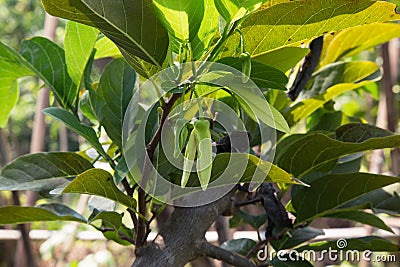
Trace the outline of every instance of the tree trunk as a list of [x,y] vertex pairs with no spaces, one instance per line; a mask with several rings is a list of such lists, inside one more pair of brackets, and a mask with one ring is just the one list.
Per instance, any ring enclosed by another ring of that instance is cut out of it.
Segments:
[[[398,117],[397,112],[398,112],[393,91],[393,85],[397,82],[398,58],[398,51],[397,47],[398,40],[394,40],[382,46],[383,70],[383,76],[381,86],[377,118],[376,125],[381,128],[389,130],[393,132],[397,132],[397,123]],[[369,171],[373,173],[383,173],[384,157],[383,150],[374,150],[371,155]],[[400,152],[398,148],[391,151],[391,163],[390,170],[393,175],[398,175],[400,171]]]
[[204,257],[209,257],[221,260],[235,266],[252,267],[256,266],[247,259],[220,248],[212,245],[206,241],[205,234],[215,220],[222,214],[231,210],[232,204],[233,191],[214,202],[200,207],[188,208],[184,208],[176,207],[173,212],[168,221],[162,226],[161,230],[153,242],[142,248],[137,250],[136,260],[131,267],[157,267],[161,266],[166,267],[180,267],[197,258]]

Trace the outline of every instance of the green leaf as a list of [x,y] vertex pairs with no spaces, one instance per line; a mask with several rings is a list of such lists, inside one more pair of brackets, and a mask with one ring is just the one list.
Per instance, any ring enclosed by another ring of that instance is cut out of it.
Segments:
[[132,1],[116,0],[90,1],[92,0],[44,0],[42,3],[49,14],[82,23],[97,28],[117,45],[121,51],[132,57],[131,60],[136,61],[133,57],[138,57],[154,65],[161,67],[164,61],[168,46],[168,38],[167,33],[158,21],[153,10],[152,1],[148,0],[136,0]]
[[392,229],[385,224],[385,222],[380,219],[380,218],[373,214],[357,210],[336,210],[338,211],[333,211],[323,216],[324,217],[340,219],[344,219],[353,221],[372,226],[393,233]]
[[[97,229],[103,233],[104,237],[108,239],[108,240],[112,240],[122,245],[126,246],[133,245],[129,242],[121,238],[121,234],[132,239],[133,239],[133,233],[132,229],[127,228],[122,222],[123,216],[123,212],[122,214],[112,211],[103,211],[99,212],[99,211],[95,209],[88,219],[88,222]],[[92,223],[101,219],[101,226],[97,227]],[[109,229],[114,229],[110,231]],[[107,230],[103,230],[106,228]]]
[[[394,252],[399,251],[399,247],[395,244],[388,240],[381,237],[375,236],[369,236],[365,237],[355,238],[346,239],[347,246],[340,249],[344,251],[351,250],[366,251],[364,250],[377,251],[390,251]],[[333,241],[324,241],[300,247],[300,248],[295,249],[299,252],[306,250],[322,251],[329,248],[333,249],[337,248],[337,241]]]
[[[308,1],[292,1],[285,3],[274,5],[268,8],[253,13],[242,23],[241,27],[246,43],[246,51],[250,52],[254,58],[271,50],[288,46],[298,46],[307,41],[315,38],[329,32],[333,32],[364,24],[400,19],[400,15],[395,12],[395,5],[381,1],[372,1],[366,0],[354,1],[342,0],[326,2],[322,2],[318,0],[312,0]],[[228,41],[225,47],[227,55],[232,55],[239,42],[239,34],[234,34]]]
[[[222,174],[232,177],[232,183],[236,183],[235,178],[239,178],[239,182],[248,183],[254,180],[260,181],[293,184],[297,184],[297,182],[292,179],[292,175],[286,172],[272,163],[263,160],[253,155],[242,153],[220,153],[214,158],[210,182],[217,180]],[[198,179],[195,173],[192,173],[188,181],[195,181],[190,184],[192,185],[198,185]],[[221,186],[218,182],[215,186]],[[244,164],[246,164],[246,168],[244,169]],[[237,176],[241,173],[241,177]],[[208,186],[214,186],[211,184]]]
[[217,10],[214,4],[214,0],[204,0],[204,14],[197,33],[191,43],[191,46],[194,59],[200,59],[210,46],[215,37],[218,33],[218,29],[219,15]]
[[[240,103],[248,106],[252,112],[250,112],[249,116],[254,115],[262,121],[267,125],[277,129],[277,130],[288,133],[290,132],[289,126],[288,126],[286,121],[280,113],[274,107],[270,106],[264,97],[256,87],[252,83],[248,83],[244,84],[242,81],[242,76],[236,78],[231,72],[219,71],[211,71],[199,77],[198,82],[202,83],[226,86],[228,90],[229,90],[241,98],[242,102]],[[272,112],[265,112],[269,110]]]
[[296,138],[290,145],[278,151],[275,157],[275,163],[283,169],[293,174],[298,178],[300,178],[306,174],[316,170],[324,165],[329,164],[333,168],[338,158],[350,154],[375,149],[380,149],[400,146],[400,136],[397,135],[384,137],[372,138],[360,143],[351,143],[338,141],[319,133],[312,133],[300,138]]
[[324,235],[324,231],[316,228],[308,227],[304,227],[306,228],[291,229],[283,238],[276,240],[269,241],[273,247],[277,251],[292,248],[303,243],[312,239],[320,235]]
[[122,219],[123,215],[113,211],[102,211],[100,212],[96,210],[95,209],[91,215],[90,215],[88,219],[88,223],[91,223],[98,220],[101,220],[103,225],[107,227],[111,227],[117,230],[122,226]]
[[343,142],[351,142],[360,143],[369,139],[377,137],[382,137],[393,136],[393,133],[381,128],[372,125],[359,123],[350,123],[340,127],[336,129],[336,139]]
[[79,106],[80,110],[83,114],[85,116],[89,119],[93,121],[97,121],[97,117],[93,109],[93,108],[88,90],[85,90],[85,91],[81,96],[79,99]]
[[[15,105],[16,104],[19,97],[19,93],[18,82],[15,80],[17,79],[9,78],[4,77],[0,78],[1,83],[0,84],[0,128],[2,128],[6,126],[8,121],[9,115],[12,109]],[[5,71],[1,69],[0,69],[0,71]]]
[[98,36],[99,32],[97,29],[78,23],[71,21],[67,21],[66,27],[66,31],[64,41],[64,45],[66,62],[68,73],[72,80],[76,85],[80,85],[84,74],[84,71],[89,60]]
[[267,216],[266,214],[256,215],[251,215],[239,210],[239,214],[243,219],[243,220],[257,230],[259,228],[267,221]]
[[[393,38],[400,37],[400,25],[392,23],[372,23],[374,24],[363,25],[343,30],[335,34],[332,40],[330,40],[321,57],[320,67],[322,66],[350,56],[355,55],[363,51],[387,42],[388,41]],[[357,39],[353,37],[357,35]]]
[[0,207],[0,225],[11,224],[17,224],[33,222],[42,221],[74,221],[84,223],[87,221],[79,214],[75,211],[64,205],[55,203],[50,204],[46,204],[40,205],[36,207],[28,207],[12,206]]
[[77,193],[94,195],[103,197],[108,199],[113,200],[125,206],[134,210],[136,209],[136,202],[133,198],[126,195],[119,190],[116,186],[113,181],[112,175],[108,172],[104,170],[100,169],[91,169],[77,176],[63,191],[63,193]]
[[382,213],[382,212],[396,215],[400,214],[400,197],[398,193],[400,191],[398,183],[384,188],[378,189],[351,201],[340,207],[340,209],[347,208],[351,208],[359,206],[365,203],[367,203],[371,206],[375,213]]
[[323,68],[317,72],[313,73],[313,79],[309,82],[311,83],[310,87],[306,90],[302,92],[307,98],[322,94],[329,88],[337,84],[346,83],[357,83],[366,80],[371,80],[367,78],[379,71],[379,66],[375,62],[365,61],[352,61],[350,62],[340,62],[334,63],[327,65]]
[[223,243],[220,247],[226,250],[245,256],[256,244],[256,242],[254,240],[245,238],[241,238],[239,239],[229,240]]
[[54,107],[50,107],[43,110],[43,113],[52,117],[53,118],[62,122],[69,128],[87,140],[96,150],[99,153],[104,157],[106,154],[102,146],[99,141],[97,136],[94,130],[90,127],[81,123],[72,113],[64,109]]
[[364,81],[356,84],[352,83],[344,83],[335,85],[326,90],[326,92],[320,95],[315,96],[311,98],[306,99],[298,103],[291,107],[289,111],[287,111],[284,115],[286,119],[288,124],[292,126],[293,125],[301,120],[306,118],[310,116],[314,112],[320,108],[326,103],[331,100],[335,97],[340,95],[348,91],[357,89],[369,84],[373,82],[368,81]]
[[232,218],[231,218],[229,222],[230,224],[230,228],[237,228],[246,224],[248,224],[252,226],[256,230],[262,226],[267,220],[267,216],[264,212],[264,214],[256,215],[251,215],[242,211],[243,210],[239,210],[236,214],[235,212]]
[[10,163],[0,172],[0,190],[33,190],[37,191],[54,189],[58,186],[68,182],[75,177],[85,171],[92,168],[91,163],[82,157],[75,153],[67,152],[53,152],[49,153],[38,153],[21,156]]
[[17,102],[19,94],[19,91],[17,79],[21,77],[26,76],[35,75],[35,73],[30,67],[28,63],[16,52],[12,49],[6,45],[0,42],[0,86],[0,127],[4,127],[7,123],[10,112]]
[[121,157],[121,158],[118,162],[115,168],[113,176],[114,176],[114,180],[117,185],[128,175],[129,171],[125,157]]
[[122,127],[125,113],[133,95],[137,77],[135,72],[129,64],[124,59],[120,58],[112,61],[106,66],[99,82],[98,88],[89,92],[93,108],[100,123],[104,128],[111,140],[120,147],[122,146]]
[[56,44],[46,38],[40,37],[35,37],[33,38],[24,40],[21,44],[20,54],[24,57],[26,61],[30,63],[31,69],[35,71],[39,78],[43,81],[50,87],[61,106],[65,108],[73,108],[79,90],[70,77],[67,70],[65,55],[64,50]]
[[[288,254],[283,254],[285,255],[280,255],[280,257],[274,257],[270,263],[273,267],[312,267],[313,265],[306,260],[300,257],[301,256],[293,258],[290,258]],[[298,260],[293,260],[296,259],[297,259],[298,258]]]
[[125,225],[122,225],[119,229],[118,231],[109,231],[103,232],[104,237],[108,239],[108,240],[112,240],[116,242],[121,245],[126,246],[132,246],[132,243],[124,239],[122,239],[121,234],[131,239],[132,240],[134,240],[133,232],[132,229],[127,228]]
[[346,174],[333,174],[321,177],[309,183],[310,187],[308,188],[300,188],[292,198],[292,204],[296,211],[297,216],[296,220],[298,223],[311,220],[329,213],[334,209],[352,200],[376,189],[395,183],[400,182],[400,178],[388,176],[365,173],[348,173]]
[[252,58],[252,60],[259,62],[263,64],[268,65],[280,70],[280,71],[285,72],[296,66],[296,64],[306,56],[311,51],[307,48],[293,47],[284,47],[274,50],[270,51],[266,53]]
[[178,0],[174,1],[160,0],[154,0],[153,3],[157,16],[160,20],[163,25],[173,37],[177,38],[179,42],[184,43],[192,41],[196,35],[201,23],[203,16],[205,7],[203,0],[199,1],[188,1]]
[[261,7],[268,0],[250,0],[246,1],[234,0],[215,0],[215,4],[219,12],[224,19],[228,23],[232,23],[251,13]]
[[[273,67],[265,65],[256,61],[252,61],[251,68],[251,73],[250,77],[258,87],[262,88],[266,88],[282,90],[287,90],[286,85],[288,83],[288,79],[284,73],[277,69]],[[216,62],[227,65],[236,69],[240,71],[242,70],[242,64],[240,58],[227,57],[219,60]]]
[[117,46],[108,38],[104,36],[98,40],[95,44],[96,53],[94,59],[99,59],[109,57],[117,58],[122,57],[122,55]]
[[72,107],[74,101],[77,93],[77,89],[70,79],[66,70],[64,52],[61,48],[49,40],[41,37],[37,37],[22,41],[21,55],[2,43],[0,43],[0,74],[1,78],[0,89],[0,128],[6,125],[10,111],[13,108],[17,101],[19,93],[17,79],[26,76],[37,76],[42,80],[50,87],[58,101],[65,107]]

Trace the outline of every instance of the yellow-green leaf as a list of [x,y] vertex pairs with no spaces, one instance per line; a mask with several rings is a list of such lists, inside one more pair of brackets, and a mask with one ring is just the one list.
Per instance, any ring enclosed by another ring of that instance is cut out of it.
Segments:
[[108,199],[113,200],[127,207],[132,209],[136,209],[136,203],[135,199],[126,195],[119,190],[114,183],[112,175],[108,172],[104,170],[100,169],[91,169],[79,175],[64,189],[62,193],[76,193],[94,195],[103,197]]

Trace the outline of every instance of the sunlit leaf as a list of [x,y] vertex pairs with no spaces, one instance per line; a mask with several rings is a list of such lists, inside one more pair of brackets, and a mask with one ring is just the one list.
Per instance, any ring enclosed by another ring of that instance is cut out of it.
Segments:
[[49,14],[81,23],[98,28],[102,33],[115,42],[122,52],[133,57],[138,57],[154,65],[159,66],[163,64],[167,50],[168,44],[168,38],[167,33],[156,18],[151,0],[137,0],[133,1],[115,0],[94,1],[88,0],[44,0],[42,3]]
[[72,21],[68,21],[66,27],[66,32],[64,40],[64,45],[66,62],[69,75],[75,84],[78,85],[81,83],[85,68],[90,58],[92,52],[99,32],[97,29],[78,23]]
[[75,153],[67,152],[53,152],[49,153],[40,153],[25,155],[19,157],[7,165],[0,173],[0,190],[33,190],[37,191],[54,189],[58,186],[68,182],[85,171],[92,168],[91,163],[82,157]]
[[[322,66],[350,56],[355,55],[367,49],[377,46],[386,42],[393,38],[400,37],[400,25],[392,23],[374,23],[372,24],[364,25],[351,28],[336,33],[333,38],[324,49],[324,52],[321,56],[320,66]],[[353,37],[357,36],[357,38]]]
[[[388,2],[363,0],[361,1],[349,0],[330,1],[311,0],[307,1],[292,1],[275,5],[251,14],[241,26],[246,42],[246,51],[248,51],[255,57],[263,54],[271,50],[288,46],[297,46],[307,41],[329,32],[333,32],[360,25],[377,22],[381,22],[400,19],[400,15],[395,12],[395,5]],[[226,53],[232,55],[234,50],[239,43],[239,34],[235,34],[228,41],[225,47],[227,49]]]
[[35,207],[8,206],[4,207],[0,207],[0,225],[11,224],[18,224],[31,222],[46,221],[73,221],[82,223],[86,223],[86,220],[79,214],[77,212],[66,206],[61,204],[51,203],[53,204],[45,204]]
[[135,199],[126,195],[119,190],[114,183],[112,175],[108,172],[104,170],[100,169],[91,169],[81,174],[74,179],[63,191],[63,193],[77,193],[94,195],[99,196],[116,201],[117,202],[134,210],[136,209],[136,203]]

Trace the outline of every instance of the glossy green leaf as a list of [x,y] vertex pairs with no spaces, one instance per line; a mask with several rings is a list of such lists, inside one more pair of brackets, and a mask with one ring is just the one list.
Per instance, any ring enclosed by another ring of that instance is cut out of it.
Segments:
[[[341,31],[335,34],[332,40],[330,40],[327,46],[324,50],[326,52],[321,55],[320,67],[322,66],[350,56],[355,55],[363,51],[387,42],[388,41],[393,38],[400,37],[400,25],[392,23],[374,23],[372,24],[364,25],[351,28]],[[357,36],[357,38],[353,37]]]
[[123,215],[113,211],[100,211],[94,210],[92,214],[90,215],[88,219],[88,223],[90,223],[94,222],[98,220],[101,220],[103,225],[107,227],[111,227],[117,230],[122,226],[122,219]]
[[268,0],[250,0],[246,1],[234,0],[215,0],[215,4],[219,12],[228,24],[236,21],[256,10],[262,6]]
[[239,238],[241,239],[237,239],[229,240],[223,243],[220,247],[226,250],[245,256],[256,244],[256,242],[254,240],[245,238]]
[[[251,73],[250,77],[258,87],[262,88],[266,88],[282,90],[287,90],[286,85],[288,82],[286,75],[279,70],[273,67],[265,65],[256,61],[252,61],[251,68]],[[240,58],[227,57],[219,60],[216,62],[227,65],[236,69],[240,71],[242,70],[242,64]]]
[[322,94],[329,88],[337,84],[346,83],[357,83],[364,80],[371,80],[367,78],[379,71],[379,66],[375,62],[365,61],[353,61],[349,62],[340,62],[334,63],[327,65],[323,68],[317,72],[313,74],[313,78],[310,82],[311,85],[304,91],[302,93],[303,97],[305,95],[307,98]]
[[108,38],[104,36],[98,40],[95,44],[94,49],[96,49],[96,53],[94,59],[99,59],[109,57],[117,58],[122,57],[122,55],[117,46]]
[[[243,104],[244,104],[252,111],[247,113],[249,116],[254,115],[267,125],[277,129],[277,130],[288,133],[290,132],[289,126],[288,126],[286,121],[280,113],[274,107],[270,106],[258,89],[251,83],[246,83],[245,85],[242,81],[242,76],[236,78],[232,73],[223,71],[211,71],[199,77],[198,82],[202,83],[218,85],[226,85],[228,90],[229,90],[241,98]],[[269,108],[271,112],[266,112]]]
[[293,125],[301,120],[306,118],[310,116],[314,112],[320,108],[326,103],[331,100],[335,97],[340,95],[348,91],[357,89],[369,84],[373,82],[367,81],[356,83],[357,84],[351,83],[344,83],[335,85],[326,90],[326,92],[320,95],[315,96],[311,98],[306,99],[298,103],[291,107],[289,111],[287,111],[284,115],[289,125]]
[[178,0],[174,1],[162,0],[154,0],[153,3],[158,18],[159,18],[163,25],[173,37],[177,38],[179,41],[183,43],[192,41],[196,35],[203,17],[205,7],[204,5],[204,1],[188,1]]
[[192,50],[194,59],[200,59],[210,46],[215,37],[218,33],[218,29],[219,15],[217,10],[214,4],[214,0],[204,0],[204,14],[197,33],[193,40],[192,39],[191,46]]
[[82,78],[87,64],[89,60],[98,36],[99,32],[97,29],[78,23],[71,21],[67,21],[66,28],[66,32],[64,40],[64,45],[66,62],[69,75],[74,83],[77,85],[81,84]]
[[0,128],[6,125],[10,111],[16,103],[19,95],[17,79],[26,76],[37,76],[47,84],[52,90],[58,100],[60,100],[60,104],[70,108],[76,96],[77,91],[67,73],[65,63],[64,52],[59,46],[44,38],[37,37],[23,41],[20,55],[12,49],[0,42],[0,124]]
[[358,123],[350,123],[340,127],[336,129],[336,139],[343,142],[352,142],[359,143],[367,140],[371,138],[393,136],[393,133],[381,128],[377,127],[373,125]]
[[90,97],[89,92],[90,91],[85,90],[85,91],[81,96],[79,99],[79,106],[80,110],[83,114],[85,116],[89,119],[95,121],[97,121],[97,117],[94,112]]
[[278,49],[270,51],[266,53],[252,58],[252,60],[259,62],[263,64],[271,66],[282,71],[282,72],[286,72],[292,68],[296,66],[296,64],[300,62],[310,51],[308,48],[292,47],[283,47]]
[[85,171],[92,168],[91,163],[87,160],[75,153],[67,152],[53,152],[49,153],[39,153],[20,156],[3,168],[0,174],[0,190],[33,190],[37,191],[54,189],[58,186],[68,182],[75,177]]
[[378,189],[360,197],[340,207],[340,209],[346,208],[346,209],[350,208],[357,207],[365,203],[371,206],[375,213],[385,213],[397,215],[400,214],[400,195],[399,197],[400,188],[398,184],[394,184],[384,188]]
[[12,49],[6,45],[0,42],[0,127],[4,127],[7,123],[9,115],[12,109],[17,102],[19,94],[19,90],[18,86],[17,79],[24,76],[35,75],[35,72],[29,67],[27,62],[16,52]]
[[69,128],[87,140],[96,150],[99,153],[103,156],[107,155],[106,154],[102,146],[99,141],[95,131],[90,127],[81,123],[72,113],[64,109],[54,107],[50,107],[43,110],[43,113],[50,116],[55,119],[62,122]]
[[133,198],[126,195],[119,190],[114,183],[112,175],[108,172],[104,170],[100,169],[91,169],[81,174],[74,179],[63,191],[63,193],[77,193],[93,195],[100,196],[108,199],[113,200],[125,206],[135,210],[136,206],[136,202]]
[[324,235],[324,231],[316,228],[308,227],[304,227],[306,228],[291,229],[283,238],[277,240],[273,240],[270,242],[273,247],[276,251],[292,248],[312,239],[320,235]]
[[293,174],[298,178],[300,178],[306,174],[316,170],[327,164],[331,165],[332,169],[336,165],[336,161],[340,157],[354,153],[375,149],[380,149],[400,146],[400,136],[397,135],[377,138],[372,138],[360,143],[353,143],[337,141],[323,134],[317,133],[308,134],[295,140],[289,145],[278,151],[275,157],[275,161],[277,165],[288,172]]
[[334,209],[352,200],[376,189],[392,184],[400,182],[400,178],[388,176],[365,173],[349,173],[345,174],[334,174],[321,177],[310,183],[309,182],[310,188],[300,188],[292,198],[292,204],[296,211],[297,216],[296,220],[298,223],[311,220],[329,213]]
[[61,106],[65,108],[73,108],[78,93],[78,89],[68,74],[64,50],[56,44],[46,38],[40,37],[33,37],[35,38],[24,40],[21,44],[20,54],[26,59],[34,69],[39,78],[45,82],[50,87]]
[[[366,251],[364,250],[377,251],[390,251],[395,252],[399,251],[399,247],[395,244],[388,240],[381,237],[375,236],[369,236],[365,237],[355,238],[346,239],[347,246],[340,249],[344,251],[351,250]],[[295,249],[300,252],[306,250],[310,250],[319,251],[326,250],[330,248],[335,250],[337,247],[337,240],[330,241],[324,241],[300,247],[300,248]]]
[[338,210],[327,214],[324,217],[340,219],[344,219],[353,221],[372,226],[389,232],[393,232],[391,228],[386,225],[385,222],[380,219],[380,218],[373,214],[357,210]]
[[36,207],[30,207],[12,206],[0,207],[0,225],[11,224],[17,224],[33,222],[44,221],[74,221],[82,223],[86,223],[86,220],[79,214],[75,211],[68,207],[61,204],[54,203],[50,204],[46,204],[40,205]]
[[[291,178],[293,176],[270,162],[264,161],[253,155],[242,153],[220,153],[214,158],[210,182],[216,181],[223,174],[232,176],[232,183],[236,182],[235,178],[238,178],[240,182],[247,183],[251,182],[254,179],[258,181],[272,182],[292,184],[297,184],[297,182]],[[196,173],[191,173],[189,180],[189,184],[192,186],[198,186],[199,184]],[[217,183],[216,186],[221,186],[221,183]],[[245,170],[244,168],[244,164],[246,164]],[[237,176],[241,173],[241,177]],[[181,177],[179,175],[179,182]],[[214,186],[211,183],[210,186]]]
[[97,90],[90,91],[89,93],[96,116],[100,123],[104,128],[111,140],[120,147],[122,146],[122,126],[126,110],[133,95],[137,77],[135,72],[129,64],[124,59],[120,58],[121,59],[115,59],[106,66],[99,82]]
[[[395,5],[387,2],[379,1],[376,2],[367,0],[355,1],[342,0],[326,2],[322,2],[318,0],[312,0],[308,1],[291,1],[286,3],[278,4],[251,14],[244,22],[241,27],[246,41],[246,51],[250,52],[254,58],[271,50],[288,46],[297,46],[307,41],[329,32],[333,32],[359,25],[400,19],[400,15],[395,12]],[[228,41],[225,47],[227,54],[232,55],[239,42],[239,34],[234,34]]]
[[118,162],[118,163],[115,168],[113,176],[114,176],[114,180],[117,185],[127,176],[129,172],[129,167],[128,169],[127,163],[124,157],[122,157]]
[[138,57],[154,65],[159,66],[163,64],[167,50],[168,44],[168,38],[167,33],[156,18],[151,0],[137,0],[133,1],[115,0],[94,1],[90,0],[44,0],[42,3],[49,14],[82,23],[99,29],[105,35],[113,41],[126,54],[133,57]]

